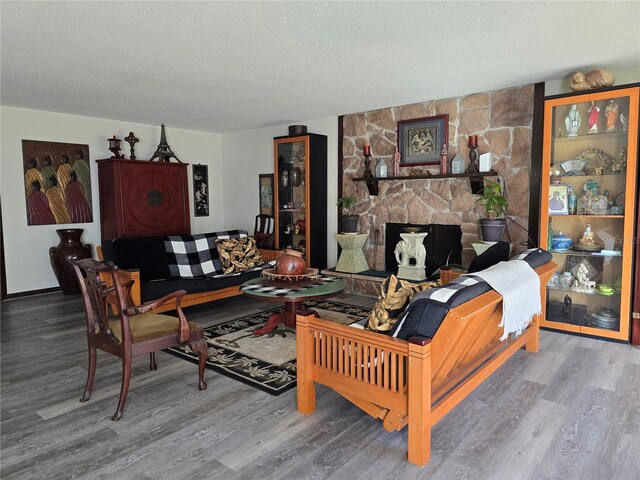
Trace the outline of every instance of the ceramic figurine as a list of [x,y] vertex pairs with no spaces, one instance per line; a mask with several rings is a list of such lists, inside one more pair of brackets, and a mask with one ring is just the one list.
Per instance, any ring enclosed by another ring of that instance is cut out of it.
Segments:
[[620,116],[620,121],[622,125],[622,128],[623,132],[627,132],[628,130],[628,118],[623,114],[625,113],[621,113]]
[[570,85],[571,91],[583,91],[615,85],[615,77],[613,73],[607,70],[601,69],[596,69],[586,73],[578,72],[572,75]]
[[595,282],[589,280],[588,274],[588,270],[584,263],[580,263],[576,273],[576,278],[571,288],[573,291],[585,293],[592,293],[595,289]]
[[567,317],[571,317],[572,309],[572,298],[567,295],[565,295],[563,303],[563,315]]
[[577,109],[577,105],[573,104],[570,109],[569,113],[565,119],[565,124],[567,131],[567,136],[577,136],[579,128],[581,124],[581,118],[579,113]]
[[393,167],[393,173],[394,177],[396,177],[400,176],[400,162],[401,156],[397,149],[396,150],[394,154]]
[[465,172],[465,162],[461,155],[458,152],[453,159],[451,163],[451,173],[454,174],[461,174]]
[[381,178],[387,177],[387,166],[385,161],[381,158],[377,164],[376,167],[376,177]]
[[588,110],[589,113],[588,118],[588,123],[589,127],[588,132],[589,134],[598,133],[598,123],[600,108],[596,105],[595,101],[591,101],[591,104]]
[[605,109],[605,114],[607,125],[606,131],[608,132],[615,131],[615,125],[617,121],[619,112],[618,105],[612,98],[609,103]]

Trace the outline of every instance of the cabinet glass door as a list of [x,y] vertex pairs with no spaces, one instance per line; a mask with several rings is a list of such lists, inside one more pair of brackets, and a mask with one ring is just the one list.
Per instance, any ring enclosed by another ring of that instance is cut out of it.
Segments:
[[541,213],[541,245],[551,251],[558,266],[557,273],[547,285],[548,295],[545,325],[566,330],[628,340],[629,327],[636,160],[638,99],[637,88],[547,100],[545,108],[545,135]]
[[275,147],[277,180],[276,199],[278,212],[277,219],[277,245],[278,249],[292,248],[305,253],[307,244],[306,236],[307,230],[306,218],[307,196],[307,187],[308,182],[305,159],[309,156],[308,141],[276,141]]

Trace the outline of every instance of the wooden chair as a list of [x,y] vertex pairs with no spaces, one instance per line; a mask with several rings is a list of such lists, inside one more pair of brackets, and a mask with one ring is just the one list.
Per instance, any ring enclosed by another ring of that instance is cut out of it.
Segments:
[[258,248],[266,248],[273,249],[275,236],[274,234],[275,220],[273,216],[262,214],[258,214],[255,219],[254,234]]
[[[111,420],[119,420],[122,416],[131,377],[132,357],[150,353],[150,370],[156,370],[155,352],[162,349],[188,343],[191,349],[199,353],[199,390],[208,388],[203,378],[208,349],[202,328],[195,323],[188,322],[180,306],[181,299],[187,293],[183,290],[171,293],[159,299],[135,306],[131,299],[130,289],[133,282],[122,283],[117,267],[90,259],[83,259],[75,262],[74,267],[82,292],[87,318],[87,336],[89,360],[87,381],[81,403],[89,400],[95,377],[97,348],[122,358],[123,371],[118,407]],[[161,305],[170,301],[175,302],[178,318],[149,312]],[[107,297],[114,298],[118,312],[117,317],[109,317],[107,306]],[[111,281],[109,285],[101,279],[101,275],[109,277]]]

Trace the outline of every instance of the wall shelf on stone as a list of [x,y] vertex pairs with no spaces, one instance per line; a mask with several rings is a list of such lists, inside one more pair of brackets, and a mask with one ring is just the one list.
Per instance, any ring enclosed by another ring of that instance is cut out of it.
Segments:
[[378,195],[378,181],[398,181],[421,180],[430,180],[450,178],[469,178],[470,187],[473,194],[479,193],[483,187],[483,177],[492,176],[498,176],[498,172],[492,170],[487,172],[482,172],[455,174],[436,174],[430,175],[426,174],[422,175],[402,176],[378,177],[374,178],[368,177],[355,177],[351,180],[359,182],[363,181],[367,182],[367,186],[370,195]]

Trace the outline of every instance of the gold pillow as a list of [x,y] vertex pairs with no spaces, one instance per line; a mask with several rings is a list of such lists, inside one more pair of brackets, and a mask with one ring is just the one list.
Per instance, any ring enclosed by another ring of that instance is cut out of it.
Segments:
[[400,315],[405,309],[415,294],[419,292],[439,285],[438,281],[432,281],[420,283],[411,282],[399,279],[393,274],[382,283],[381,292],[377,302],[370,314],[366,325],[366,329],[385,333],[391,330]]
[[227,274],[245,271],[264,262],[256,245],[254,237],[250,236],[249,237],[225,239],[216,241],[217,248],[224,272],[222,273]]

